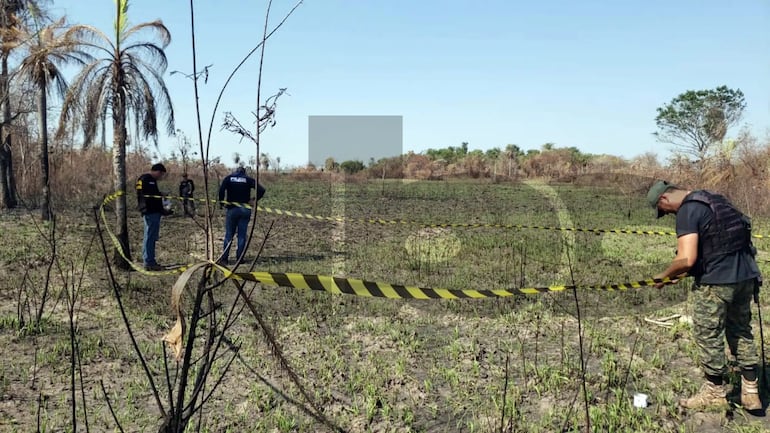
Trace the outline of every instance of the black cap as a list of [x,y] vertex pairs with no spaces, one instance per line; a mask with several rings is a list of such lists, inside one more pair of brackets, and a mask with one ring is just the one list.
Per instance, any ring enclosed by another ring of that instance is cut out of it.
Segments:
[[161,163],[157,163],[153,165],[152,164],[151,171],[159,171],[164,173],[168,171],[166,170],[165,166]]

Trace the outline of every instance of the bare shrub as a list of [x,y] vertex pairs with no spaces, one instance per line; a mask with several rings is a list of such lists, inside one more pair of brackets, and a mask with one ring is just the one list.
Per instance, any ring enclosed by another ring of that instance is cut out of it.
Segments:
[[[69,149],[59,147],[51,153],[51,185],[54,207],[86,205],[91,205],[96,202],[105,194],[111,192],[112,187],[109,178],[105,173],[112,173],[112,156],[110,152],[99,148],[81,149]],[[136,177],[148,170],[151,163],[145,156],[137,153],[128,153],[127,158],[127,171],[130,179]]]

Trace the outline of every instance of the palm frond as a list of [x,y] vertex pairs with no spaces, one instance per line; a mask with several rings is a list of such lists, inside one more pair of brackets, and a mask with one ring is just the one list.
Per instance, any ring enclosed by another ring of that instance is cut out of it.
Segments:
[[121,43],[129,43],[131,39],[144,36],[143,40],[158,40],[161,47],[165,48],[171,43],[171,33],[161,20],[156,20],[154,21],[139,24],[128,29],[122,35]]
[[[61,97],[67,94],[68,88],[68,83],[65,76],[63,74],[60,69],[56,68],[51,71],[51,75],[49,78],[49,82],[53,85],[53,92],[51,96]],[[49,86],[49,92],[51,92],[52,90]]]
[[131,55],[137,59],[141,59],[142,62],[152,64],[154,69],[158,69],[162,71],[165,71],[167,67],[167,58],[163,48],[151,43],[136,43],[123,48],[121,55]]
[[0,27],[0,48],[5,55],[25,44],[31,36],[22,26],[17,23],[15,23],[6,27]]
[[144,74],[133,65],[129,65],[127,70],[132,72],[127,75],[128,87],[132,90],[127,95],[127,108],[132,112],[137,135],[145,139],[151,138],[157,146],[158,133],[157,132],[157,110],[153,92],[153,87]]
[[[161,113],[166,114],[166,133],[173,136],[175,129],[175,120],[173,110],[173,106],[170,95],[161,74],[163,73],[155,68],[150,67],[132,56],[127,57],[136,60],[125,66],[132,73],[127,75],[131,76],[135,84],[134,88],[141,89],[141,101],[137,101],[138,107],[131,107],[134,109],[141,107],[143,111],[147,109],[152,101],[152,115],[156,116]],[[144,128],[143,134],[146,138],[152,135],[157,135],[157,123],[143,120],[140,125],[152,125],[156,130],[150,133]],[[149,92],[151,98],[145,94]],[[146,113],[150,114],[148,110]]]
[[56,137],[61,138],[73,130],[73,119],[79,117],[84,118],[85,105],[84,96],[87,92],[89,87],[94,81],[94,79],[105,72],[109,74],[109,62],[104,62],[95,61],[86,65],[74,79],[70,85],[68,91],[65,96],[62,105]]
[[105,101],[111,101],[113,93],[111,83],[111,74],[108,72],[95,75],[93,80],[89,85],[84,96],[85,100],[84,104],[83,119],[83,125],[85,144],[90,145],[96,135],[98,124],[107,120],[102,116],[103,108]]
[[81,46],[84,51],[100,52],[106,57],[114,58],[116,51],[116,47],[110,38],[104,33],[95,27],[87,25],[77,25],[69,28],[65,35],[73,43]]

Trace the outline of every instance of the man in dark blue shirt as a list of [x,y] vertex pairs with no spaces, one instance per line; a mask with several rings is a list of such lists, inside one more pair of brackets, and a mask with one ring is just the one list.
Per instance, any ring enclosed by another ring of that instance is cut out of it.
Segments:
[[157,185],[157,182],[165,177],[166,173],[166,169],[163,164],[158,163],[153,165],[150,172],[144,174],[137,179],[136,184],[138,207],[143,217],[144,223],[143,252],[143,260],[145,269],[149,271],[155,271],[163,269],[156,261],[155,250],[155,246],[159,236],[159,231],[161,216],[171,214],[164,208],[160,190]]
[[679,188],[665,181],[657,181],[648,192],[647,200],[652,207],[657,209],[658,218],[667,214],[676,214],[677,253],[674,261],[655,278],[674,278],[685,273],[695,278],[692,290],[693,312],[693,333],[699,349],[699,360],[706,379],[700,391],[693,397],[680,400],[680,406],[691,409],[702,409],[712,406],[725,406],[726,394],[722,376],[727,372],[725,359],[724,338],[741,369],[741,406],[749,411],[763,408],[759,396],[757,374],[758,358],[751,327],[751,300],[761,281],[761,275],[754,258],[755,250],[752,245],[750,220],[738,210],[722,195],[703,190],[692,191]]
[[251,196],[251,190],[256,188],[256,202],[265,194],[265,188],[257,183],[255,179],[247,176],[244,167],[238,167],[235,172],[225,177],[219,189],[218,197],[221,205],[225,204],[227,210],[225,224],[224,251],[218,263],[226,265],[229,263],[229,255],[232,238],[237,229],[237,253],[236,260],[242,260],[246,244],[246,234],[251,214],[251,205],[255,203]]

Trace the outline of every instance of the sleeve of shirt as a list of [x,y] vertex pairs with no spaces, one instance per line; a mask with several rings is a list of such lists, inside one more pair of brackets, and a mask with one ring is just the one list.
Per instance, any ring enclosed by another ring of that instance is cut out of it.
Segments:
[[137,179],[136,184],[136,188],[138,204],[138,210],[141,212],[145,212],[147,208],[146,197],[145,198],[143,175]]
[[225,177],[223,181],[220,186],[218,194],[218,199],[221,203],[224,199],[225,197],[225,193],[227,182],[228,184],[229,177]]
[[676,233],[677,237],[694,233],[700,233],[706,221],[711,212],[707,205],[697,202],[688,202],[683,204],[677,212],[676,221]]
[[190,188],[190,194],[192,194],[193,193],[195,189],[195,185],[191,178],[188,182],[189,182]]
[[266,190],[261,184],[257,183],[256,188],[256,200],[259,201],[264,195],[266,191]]

